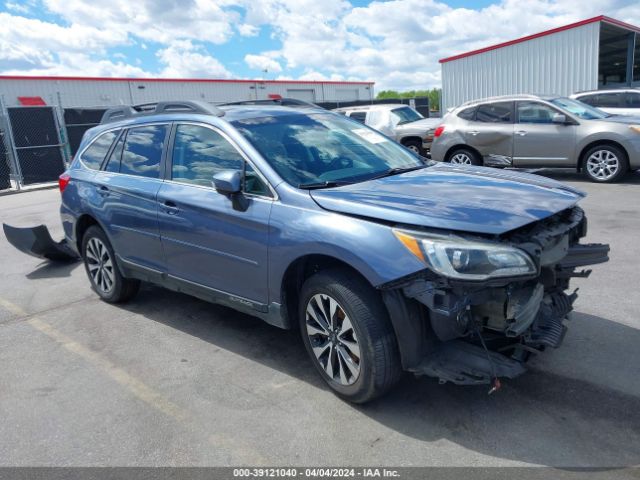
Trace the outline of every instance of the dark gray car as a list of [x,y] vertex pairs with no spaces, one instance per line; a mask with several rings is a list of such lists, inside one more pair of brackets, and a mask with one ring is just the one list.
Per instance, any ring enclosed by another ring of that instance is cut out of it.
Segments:
[[450,112],[436,131],[431,153],[433,160],[453,163],[507,167],[575,168],[583,172],[592,180],[598,182],[611,182],[619,179],[630,170],[640,168],[640,118],[611,115],[576,100],[561,97],[526,95],[496,97],[467,103]]

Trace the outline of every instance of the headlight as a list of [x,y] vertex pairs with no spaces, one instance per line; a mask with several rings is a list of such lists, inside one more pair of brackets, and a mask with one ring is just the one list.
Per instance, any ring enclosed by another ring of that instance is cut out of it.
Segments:
[[477,242],[468,240],[430,237],[400,230],[393,230],[396,236],[408,250],[425,263],[429,269],[449,278],[464,280],[483,280],[494,278],[531,275],[537,273],[537,268],[530,256],[525,252],[517,248],[490,243]]
[[629,128],[636,133],[640,133],[640,125],[630,125]]

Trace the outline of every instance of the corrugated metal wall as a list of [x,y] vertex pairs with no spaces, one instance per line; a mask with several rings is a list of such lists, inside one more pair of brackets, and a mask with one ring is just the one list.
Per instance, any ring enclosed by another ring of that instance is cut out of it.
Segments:
[[442,63],[443,109],[455,107],[466,101],[490,96],[523,93],[532,93],[569,95],[581,90],[597,89],[598,85],[598,55],[600,22],[595,22],[590,24],[540,37],[494,50]]
[[212,102],[224,102],[259,99],[267,99],[272,94],[308,100],[312,97],[318,102],[345,100],[365,100],[373,98],[373,83],[279,82],[259,81],[253,82],[175,81],[115,80],[20,79],[0,79],[0,92],[7,106],[18,105],[18,96],[41,96],[49,105],[57,105],[59,96],[62,107],[86,107],[149,103],[161,100],[202,100]]

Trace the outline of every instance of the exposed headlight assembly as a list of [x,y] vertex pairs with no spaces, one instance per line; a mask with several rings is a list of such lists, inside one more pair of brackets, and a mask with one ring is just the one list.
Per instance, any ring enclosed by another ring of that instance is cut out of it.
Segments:
[[497,244],[479,242],[456,238],[442,238],[425,236],[407,231],[394,229],[394,234],[407,249],[426,264],[428,268],[437,273],[452,279],[481,281],[493,278],[527,276],[537,273],[537,267],[529,255],[525,252],[517,248]]

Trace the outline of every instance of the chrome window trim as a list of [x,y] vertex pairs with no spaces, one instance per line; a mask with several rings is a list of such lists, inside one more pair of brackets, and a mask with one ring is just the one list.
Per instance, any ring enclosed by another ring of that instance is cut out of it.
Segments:
[[[192,125],[207,128],[221,135],[241,156],[253,169],[269,189],[273,196],[260,195],[246,192],[241,192],[246,196],[254,198],[267,199],[271,201],[277,201],[279,197],[275,189],[257,167],[248,154],[225,132],[218,127],[207,123],[186,120],[184,121],[177,120],[173,122],[176,126],[176,130],[181,125]],[[181,185],[186,185],[215,191],[214,186],[208,187],[209,186],[198,185],[175,181],[172,179],[165,179],[165,181]],[[173,165],[173,152],[171,152],[171,168]],[[174,146],[175,144],[175,137],[174,139]],[[172,174],[172,168],[171,169],[171,176]]]
[[[125,126],[116,127],[108,130],[102,133],[106,133],[109,131],[120,129],[123,130],[129,130],[135,128],[148,126],[161,125],[165,125],[171,127],[173,121],[164,121],[162,122],[154,122],[138,124],[134,124]],[[101,165],[101,168],[93,171],[110,175],[119,175],[131,177],[136,178],[144,178],[150,180],[154,180],[163,181],[163,178],[161,178],[160,171],[158,178],[146,177],[140,175],[136,175],[118,172],[112,172],[104,170]],[[170,131],[168,131],[166,138],[168,141]],[[89,147],[89,144],[83,151]],[[162,158],[160,164],[162,166]],[[106,167],[106,164],[102,165]],[[101,136],[101,134],[96,137]],[[126,139],[125,144],[126,146]]]

